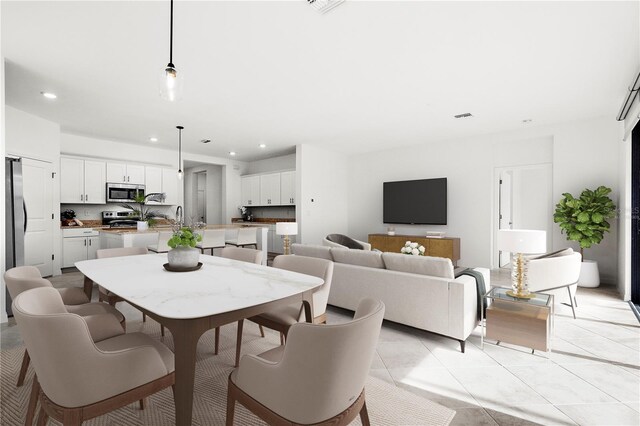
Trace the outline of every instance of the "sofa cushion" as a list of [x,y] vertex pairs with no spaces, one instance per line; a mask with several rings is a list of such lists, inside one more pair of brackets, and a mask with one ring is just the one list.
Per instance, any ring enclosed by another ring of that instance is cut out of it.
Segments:
[[353,249],[362,250],[365,248],[360,243],[353,239],[345,235],[341,234],[329,234],[326,238],[330,241],[348,248]]
[[329,260],[333,260],[329,247],[317,245],[309,245],[294,243],[291,247],[293,255],[297,255],[311,257],[319,258]]
[[381,269],[386,268],[382,259],[382,253],[373,251],[353,250],[345,248],[337,248],[335,247],[330,249],[334,262]]
[[418,274],[450,279],[454,279],[454,272],[453,265],[450,259],[437,257],[423,256],[415,256],[398,253],[384,252],[382,256],[385,265],[388,270]]

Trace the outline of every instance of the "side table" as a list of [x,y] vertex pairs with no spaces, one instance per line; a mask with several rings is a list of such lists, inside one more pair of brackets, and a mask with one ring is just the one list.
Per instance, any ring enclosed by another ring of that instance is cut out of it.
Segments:
[[483,303],[486,307],[486,320],[482,314],[481,346],[483,349],[485,338],[497,341],[497,344],[504,342],[531,348],[533,354],[536,349],[544,351],[551,351],[550,343],[553,327],[554,306],[552,294],[532,293],[532,298],[524,299],[512,297],[507,294],[508,288],[495,287],[483,296]]

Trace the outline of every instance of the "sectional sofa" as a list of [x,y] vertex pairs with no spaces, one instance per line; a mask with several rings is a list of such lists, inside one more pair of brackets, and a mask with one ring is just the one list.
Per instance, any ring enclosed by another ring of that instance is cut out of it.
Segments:
[[[477,291],[475,278],[465,275],[454,278],[454,269],[450,259],[422,256],[412,256],[396,253],[387,253],[311,245],[293,244],[292,254],[327,259],[335,262],[333,277],[328,304],[351,310],[355,310],[360,300],[366,297],[378,298],[385,303],[385,319],[414,327],[458,340],[463,353],[467,338],[479,323],[477,316]],[[473,268],[483,274],[487,290],[490,287],[489,270],[484,268]]]

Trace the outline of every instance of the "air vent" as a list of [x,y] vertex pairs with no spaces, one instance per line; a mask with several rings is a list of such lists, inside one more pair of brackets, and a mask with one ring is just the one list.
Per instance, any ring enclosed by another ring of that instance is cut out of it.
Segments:
[[202,138],[201,143],[206,144],[211,142],[211,140],[209,139],[203,139]]
[[458,119],[465,118],[470,118],[474,116],[470,113],[464,113],[462,114],[454,115],[454,118]]
[[333,9],[344,2],[344,0],[307,0],[308,3],[317,11],[322,14],[326,13]]

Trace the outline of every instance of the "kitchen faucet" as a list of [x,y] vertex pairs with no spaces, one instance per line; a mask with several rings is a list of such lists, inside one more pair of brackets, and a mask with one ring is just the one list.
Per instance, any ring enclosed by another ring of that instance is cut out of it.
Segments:
[[181,205],[177,206],[175,215],[176,217],[176,221],[181,227],[183,224],[183,209]]

